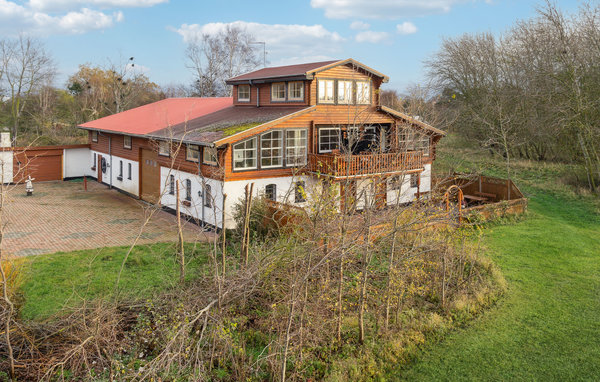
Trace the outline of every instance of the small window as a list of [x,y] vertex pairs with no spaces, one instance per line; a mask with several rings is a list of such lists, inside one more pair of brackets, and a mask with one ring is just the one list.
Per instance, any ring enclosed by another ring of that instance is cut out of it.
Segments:
[[265,195],[266,199],[274,201],[276,201],[276,185],[274,184],[267,184],[265,188]]
[[249,102],[250,100],[250,86],[248,85],[238,85],[237,90],[238,97],[238,101],[245,102]]
[[214,165],[218,165],[217,148],[213,147],[203,147],[203,163],[205,164]]
[[255,137],[248,140],[239,143],[233,146],[233,164],[234,170],[240,170],[257,169],[257,138]]
[[411,174],[410,179],[410,186],[411,188],[415,188],[419,186],[419,174],[417,173],[413,173],[415,174]]
[[389,179],[389,189],[392,190],[401,190],[403,181],[403,176],[395,176]]
[[130,136],[123,136],[123,147],[127,149],[131,149],[132,147],[132,137]]
[[285,93],[285,83],[281,82],[279,83],[273,83],[271,86],[271,100],[274,101],[285,101],[286,98]]
[[93,163],[92,170],[95,170],[96,168],[97,159],[97,155],[95,152],[93,155]]
[[194,162],[198,162],[199,160],[199,147],[195,145],[188,145],[186,148],[186,160]]
[[307,154],[307,130],[303,129],[287,129],[286,132],[286,166],[302,166],[306,164]]
[[190,179],[186,179],[185,183],[186,193],[185,200],[187,201],[191,201],[192,197],[191,198],[192,192],[192,188],[191,181]]
[[348,104],[352,103],[353,87],[353,82],[351,81],[342,80],[338,81],[338,91],[337,102],[340,104]]
[[297,181],[295,187],[295,202],[297,203],[301,203],[306,201],[305,182],[303,181]]
[[132,178],[132,164],[130,163],[128,163],[128,180],[131,180]]
[[175,183],[175,179],[174,175],[169,175],[169,194],[171,195],[175,195],[175,190],[176,186]]
[[121,180],[122,180],[123,176],[123,162],[121,159],[119,162],[119,174],[118,179]]
[[358,82],[356,83],[357,87],[356,92],[357,103],[360,104],[369,104],[371,103],[370,94],[370,83],[368,82]]
[[96,131],[92,131],[91,134],[91,138],[92,142],[98,142],[98,132]]
[[261,135],[261,168],[266,168],[281,167],[283,160],[283,150],[282,131],[278,130],[274,130]]
[[303,101],[304,99],[304,83],[302,82],[290,82],[288,85],[288,98],[289,100],[298,101]]
[[158,154],[162,156],[170,156],[170,143],[166,141],[159,141],[158,144]]
[[211,208],[212,206],[212,195],[211,186],[207,184],[206,184],[204,188],[204,206],[207,207]]
[[334,80],[318,80],[318,99],[319,103],[334,103]]
[[340,148],[340,128],[321,128],[318,130],[319,140],[319,152],[322,153],[330,152]]

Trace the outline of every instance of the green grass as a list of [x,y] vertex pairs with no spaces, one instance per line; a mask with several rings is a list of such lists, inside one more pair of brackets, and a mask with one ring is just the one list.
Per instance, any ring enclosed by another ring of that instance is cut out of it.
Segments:
[[[22,259],[23,283],[20,289],[22,304],[20,311],[24,319],[43,319],[59,311],[64,307],[78,307],[84,299],[109,298],[114,296],[116,279],[123,260],[130,247],[110,247],[99,249],[57,253],[27,257]],[[168,288],[179,281],[179,267],[175,255],[175,243],[160,243],[135,246],[124,267],[120,282],[120,292],[123,296],[138,298],[148,297],[160,289]],[[207,260],[206,254],[208,249],[207,244],[186,245],[187,279],[193,279],[199,277]]]
[[[530,199],[530,212],[525,219],[513,224],[491,226],[484,231],[483,243],[491,257],[502,270],[509,285],[508,291],[501,301],[467,328],[448,335],[442,342],[431,345],[422,352],[413,363],[391,375],[389,379],[424,380],[597,380],[600,375],[600,218],[597,199],[589,195],[579,195],[561,182],[571,169],[565,165],[519,162],[515,164],[513,178]],[[461,169],[486,168],[484,172],[504,176],[502,164],[474,151],[441,149],[442,163],[453,163],[462,157]]]

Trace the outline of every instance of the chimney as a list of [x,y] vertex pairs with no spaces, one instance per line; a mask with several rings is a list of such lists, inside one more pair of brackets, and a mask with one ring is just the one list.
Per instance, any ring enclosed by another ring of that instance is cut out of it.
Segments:
[[11,144],[10,133],[7,128],[4,128],[0,133],[0,147],[11,147]]

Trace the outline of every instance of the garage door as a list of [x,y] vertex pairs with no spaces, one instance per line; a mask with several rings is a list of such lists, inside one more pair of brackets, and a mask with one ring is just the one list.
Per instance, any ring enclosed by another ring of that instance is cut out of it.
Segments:
[[36,182],[45,181],[62,180],[62,150],[50,150],[44,151],[28,150],[24,152],[16,153],[13,163],[14,181],[18,183],[23,182],[30,175]]

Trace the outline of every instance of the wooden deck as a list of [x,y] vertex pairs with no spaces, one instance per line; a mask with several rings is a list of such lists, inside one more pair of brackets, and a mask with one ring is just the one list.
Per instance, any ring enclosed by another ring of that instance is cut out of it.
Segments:
[[423,151],[415,151],[413,152],[406,152],[375,154],[362,154],[358,155],[336,154],[331,153],[325,154],[308,154],[308,167],[309,171],[337,177],[360,176],[387,173],[395,173],[407,171],[419,170],[423,169]]

